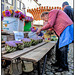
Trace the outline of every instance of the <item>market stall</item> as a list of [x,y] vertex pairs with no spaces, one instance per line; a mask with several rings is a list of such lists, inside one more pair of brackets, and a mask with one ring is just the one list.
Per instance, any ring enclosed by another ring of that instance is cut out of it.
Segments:
[[[32,64],[33,64],[37,63],[38,65],[38,75],[41,75],[40,70],[40,62],[41,64],[40,60],[45,57],[45,58],[42,70],[42,75],[44,74],[44,71],[47,58],[47,53],[50,51],[53,46],[55,46],[57,39],[58,38],[54,35],[51,34],[53,33],[49,30],[41,32],[40,33],[38,36],[36,33],[39,28],[40,27],[36,27],[34,24],[32,25],[33,18],[22,13],[23,12],[11,10],[5,10],[7,11],[3,11],[2,14],[2,46],[3,44],[2,48],[3,46],[2,51],[2,70],[5,71],[5,69],[8,69],[9,74],[13,75],[14,73],[14,75],[18,74],[18,75],[22,74],[22,71],[26,72],[30,72],[34,70],[34,68]],[[30,70],[27,66],[29,66],[29,65],[32,66]],[[29,63],[30,61],[30,65]],[[27,63],[28,65],[26,65]],[[49,47],[46,47],[47,46]]]
[[[73,20],[73,1],[67,0],[69,1],[64,2],[64,0],[60,1],[60,0],[55,1],[51,0],[1,0],[1,75],[73,75],[74,68],[73,65],[74,61],[73,60],[73,46],[72,41],[74,41],[73,34],[73,23],[70,18],[72,17]],[[71,11],[67,14],[64,13],[67,9]],[[70,14],[70,16],[69,17],[66,15]],[[68,71],[69,72],[64,72],[64,71]],[[71,7],[70,8],[70,9],[67,8]],[[57,68],[55,67],[58,66]],[[68,32],[68,36],[67,34]],[[69,55],[69,59],[68,57]],[[69,65],[68,63],[69,61]]]
[[[47,54],[50,50],[56,43],[55,40],[53,40],[55,42],[51,42],[51,38],[53,38],[49,36],[49,34],[52,34],[48,31],[47,33],[45,30],[45,34],[43,35],[45,35],[44,39],[41,37],[36,35],[36,31],[39,29],[35,27],[31,27],[30,30],[31,30],[28,35],[30,37],[26,38],[21,38],[21,40],[19,41],[14,40],[10,41],[6,41],[5,43],[5,47],[3,48],[2,49],[2,62],[3,60],[2,66],[5,70],[8,65],[9,67],[9,72],[11,75],[15,74],[16,75],[17,72],[18,75],[22,74],[22,71],[26,72],[30,72],[34,70],[33,65],[30,70],[29,68],[28,68],[26,64],[29,64],[27,65],[38,63],[38,65],[40,68],[40,64],[39,63],[42,58],[44,58],[45,55],[45,59],[43,63],[44,63],[42,71],[42,74],[44,73],[45,65],[47,57]],[[41,73],[40,74],[40,69],[39,67],[38,70],[38,75],[40,75]],[[47,46],[49,47],[47,49],[46,46]],[[25,70],[24,67],[27,67]],[[54,39],[57,38],[55,37],[54,37]],[[6,63],[9,62],[9,64]],[[15,67],[12,66],[16,65],[15,66]],[[21,67],[20,69],[18,68]],[[47,45],[51,45],[49,46]],[[48,36],[50,37],[47,37]],[[7,64],[4,64],[5,63]],[[19,65],[21,66],[18,66]],[[22,66],[23,65],[25,66]]]
[[[36,62],[36,63],[39,63],[41,59],[46,55],[47,55],[47,54],[50,50],[56,44],[56,42],[49,42],[50,43],[43,42],[34,46],[31,46],[31,47],[25,48],[23,50],[19,50],[11,53],[6,53],[6,52],[4,52],[4,50],[2,51],[3,54],[2,54],[2,59],[9,60],[11,61],[11,64],[10,65],[13,65],[13,61],[17,60],[19,57],[21,61],[33,62],[34,63]],[[40,72],[39,73],[40,69],[38,69],[38,75],[40,75]],[[45,58],[44,65],[43,66],[45,66],[46,58]],[[12,66],[9,68],[12,69],[12,71],[13,71]],[[43,69],[43,73],[44,73],[44,69]],[[48,46],[46,49],[46,46]],[[23,63],[21,65],[22,66]],[[11,72],[14,73],[14,72]],[[48,45],[49,45],[49,46]],[[47,56],[46,56],[47,57]],[[16,62],[15,63],[16,63]],[[40,66],[40,65],[39,66]]]

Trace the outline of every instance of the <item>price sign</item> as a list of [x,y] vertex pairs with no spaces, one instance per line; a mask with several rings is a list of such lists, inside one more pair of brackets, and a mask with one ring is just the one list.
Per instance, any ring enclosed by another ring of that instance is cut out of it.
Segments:
[[17,41],[21,41],[22,38],[24,38],[24,34],[25,33],[21,32],[14,31],[15,40]]

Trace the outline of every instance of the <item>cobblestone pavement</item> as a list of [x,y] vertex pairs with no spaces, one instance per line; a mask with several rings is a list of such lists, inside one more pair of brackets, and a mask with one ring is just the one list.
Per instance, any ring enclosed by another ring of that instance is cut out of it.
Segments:
[[[51,50],[50,56],[48,56],[46,65],[45,70],[45,71],[44,75],[74,75],[73,70],[74,72],[73,63],[74,63],[73,60],[73,43],[69,45],[68,59],[69,69],[69,73],[68,71],[60,72],[55,72],[54,68],[55,70],[55,67],[52,67],[51,64],[52,63],[56,62],[55,61],[55,48]],[[28,74],[23,73],[22,75],[38,75],[38,72],[35,68],[34,72],[32,72]],[[41,61],[41,66],[42,68],[43,64]],[[42,72],[42,69],[41,70]]]
[[54,58],[50,59],[49,60],[49,61],[47,61],[45,73],[44,75],[74,75],[73,71],[74,73],[73,60],[73,44],[74,43],[70,44],[69,48],[68,57],[69,70],[69,71],[70,72],[66,71],[59,73],[60,72],[55,72],[54,69],[56,67],[51,67],[50,62],[49,64],[50,61],[53,62],[53,64],[55,59]]

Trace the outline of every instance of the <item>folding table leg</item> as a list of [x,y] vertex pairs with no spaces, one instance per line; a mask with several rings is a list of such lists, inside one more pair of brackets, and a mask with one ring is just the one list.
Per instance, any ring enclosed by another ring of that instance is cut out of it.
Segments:
[[45,70],[45,65],[47,60],[47,56],[46,54],[44,61],[42,72],[42,75],[43,75]]
[[38,61],[38,75],[42,75],[40,73],[40,61]]

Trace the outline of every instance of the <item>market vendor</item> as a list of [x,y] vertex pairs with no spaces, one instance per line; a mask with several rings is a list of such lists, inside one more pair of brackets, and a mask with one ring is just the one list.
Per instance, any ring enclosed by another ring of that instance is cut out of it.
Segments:
[[54,64],[52,65],[60,67],[59,68],[54,70],[57,72],[68,71],[69,71],[68,64],[67,56],[68,50],[68,44],[69,46],[70,42],[71,44],[74,39],[74,35],[73,32],[74,34],[73,27],[73,22],[72,21],[65,12],[61,11],[63,10],[54,9],[54,10],[49,11],[51,12],[43,12],[41,16],[41,18],[42,16],[44,21],[48,21],[48,23],[42,27],[42,28],[37,31],[37,35],[38,34],[43,30],[46,30],[52,28],[55,32],[58,37],[57,47],[59,48],[56,48],[56,58],[57,62]]

